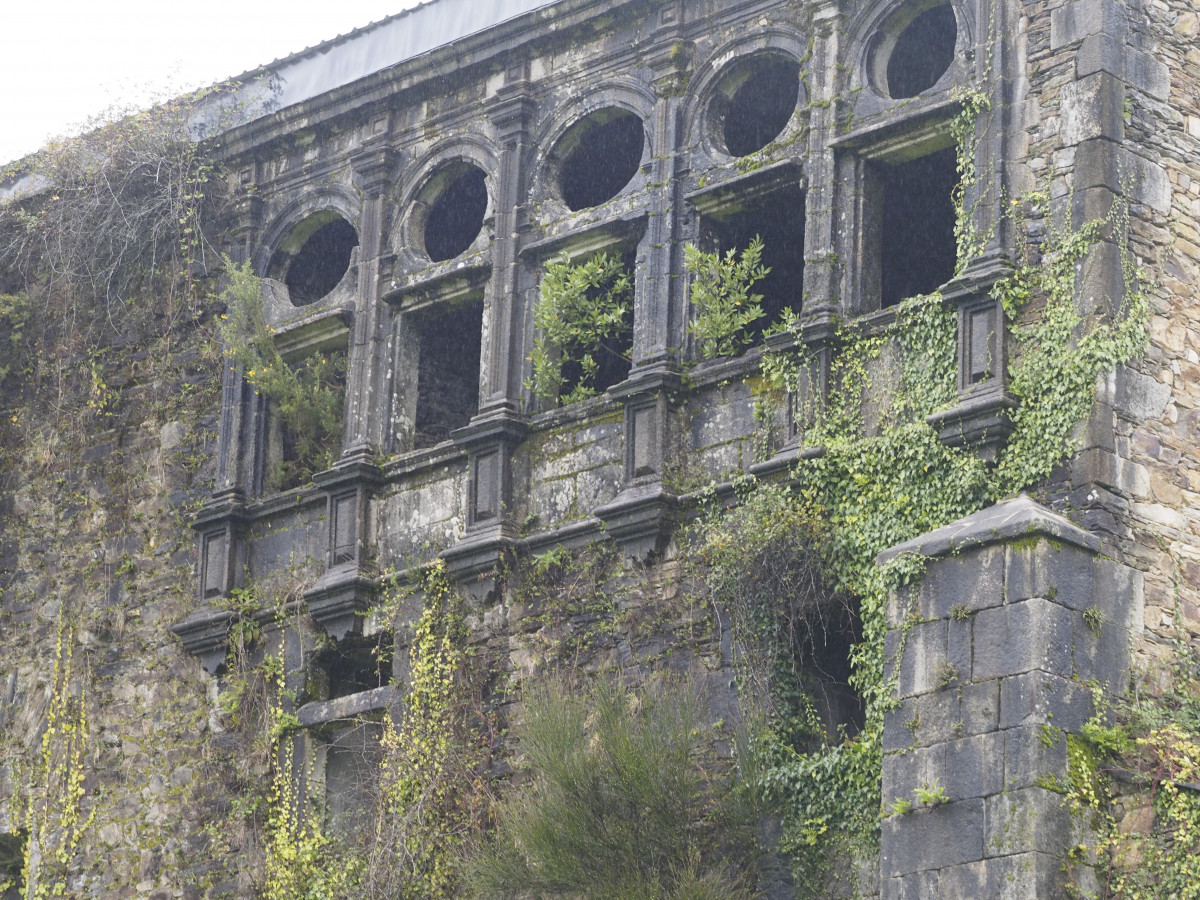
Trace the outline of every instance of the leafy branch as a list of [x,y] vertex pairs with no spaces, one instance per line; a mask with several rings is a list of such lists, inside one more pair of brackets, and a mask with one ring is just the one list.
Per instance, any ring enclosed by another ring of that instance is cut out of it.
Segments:
[[718,252],[706,252],[691,244],[685,245],[685,267],[692,276],[690,298],[696,314],[687,330],[699,340],[701,353],[708,358],[738,355],[752,340],[751,326],[765,315],[762,305],[763,294],[751,293],[752,287],[772,270],[761,263],[764,246],[761,236],[756,236],[741,253],[731,248],[723,258]]
[[603,383],[602,368],[628,364],[632,330],[633,280],[620,256],[601,253],[575,264],[564,254],[546,264],[534,313],[534,320],[538,333],[532,352],[533,376],[527,386],[540,398],[567,404],[594,396],[608,386]]

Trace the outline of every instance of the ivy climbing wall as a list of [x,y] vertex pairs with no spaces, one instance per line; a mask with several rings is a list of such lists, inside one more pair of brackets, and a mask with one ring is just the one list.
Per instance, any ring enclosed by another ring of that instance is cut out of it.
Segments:
[[[1150,897],[1198,883],[1196,644],[1200,631],[1200,324],[1193,287],[1200,274],[1200,103],[1196,12],[1184,2],[590,2],[561,0],[279,110],[238,109],[218,142],[192,143],[183,118],[133,117],[0,175],[0,855],[0,897],[205,898],[627,896],[632,872],[661,897]],[[561,798],[581,790],[587,822],[567,821]],[[271,83],[214,89],[217,106]],[[367,45],[384,31],[368,29],[325,48]]]

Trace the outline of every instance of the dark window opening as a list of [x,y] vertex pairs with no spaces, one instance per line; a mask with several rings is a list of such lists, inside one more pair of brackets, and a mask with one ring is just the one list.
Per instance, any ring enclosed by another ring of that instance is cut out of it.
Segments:
[[898,36],[887,60],[886,73],[888,93],[894,99],[911,98],[934,86],[953,62],[957,35],[957,22],[952,6],[947,3],[928,9],[916,17]]
[[830,738],[836,743],[839,728],[850,738],[860,731],[865,721],[865,709],[862,699],[850,685],[852,647],[861,640],[861,622],[849,605],[831,604],[817,621],[810,621],[810,630],[799,638],[798,656],[801,668],[800,679],[802,687]]
[[727,151],[734,156],[744,156],[760,150],[777,137],[787,125],[796,107],[800,87],[798,66],[794,61],[776,58],[757,62],[748,68],[749,74],[738,72],[729,80],[738,85],[730,93],[722,92],[729,99],[719,104],[725,107],[722,133]]
[[351,839],[364,834],[366,830],[374,825],[374,811],[377,807],[379,774],[382,757],[381,740],[383,731],[380,722],[362,722],[354,726],[341,729],[325,748],[325,811],[332,833],[343,839]]
[[24,882],[23,875],[24,857],[28,836],[28,831],[20,831],[16,833],[0,833],[0,885],[8,884],[7,888],[0,890],[0,900],[20,900],[24,895]]
[[799,314],[803,296],[805,194],[798,186],[788,186],[771,192],[745,209],[716,219],[712,224],[717,249],[723,256],[730,250],[743,251],[757,235],[763,242],[762,263],[772,270],[752,287],[752,293],[761,293],[764,315],[751,326],[751,334],[757,338],[767,328],[779,322],[786,309]]
[[880,274],[881,304],[886,307],[909,297],[933,292],[953,276],[956,262],[955,213],[953,194],[958,182],[956,151],[951,147],[904,163],[880,166],[880,187],[882,195]]
[[308,305],[322,298],[335,288],[348,271],[353,250],[358,244],[358,236],[353,226],[336,214],[325,214],[336,217],[318,226],[291,257],[282,248],[278,256],[282,257],[271,269],[286,267],[283,276],[292,304],[299,306]]
[[[560,390],[560,397],[566,397],[582,384],[598,395],[628,378],[632,363],[633,334],[631,321],[629,326],[622,329],[612,337],[603,339],[595,347],[571,346],[562,348],[564,359],[560,370],[563,380]],[[636,267],[636,252],[631,250],[622,255],[624,270],[632,275]],[[590,376],[585,373],[580,358],[589,351],[597,364],[596,372]]]
[[381,687],[391,682],[392,668],[392,639],[389,633],[381,633],[373,639],[360,639],[331,646],[322,651],[312,668],[306,692],[311,700],[333,700]]
[[430,447],[448,439],[453,430],[465,426],[478,411],[481,348],[482,344],[482,303],[474,303],[459,308],[431,315],[419,324],[420,344],[414,443],[415,450]]
[[424,242],[427,255],[436,262],[452,259],[468,249],[482,229],[488,201],[485,172],[470,164],[458,172],[432,203],[424,226]]
[[563,141],[569,145],[560,168],[560,186],[563,200],[571,210],[575,211],[598,205],[616,196],[631,180],[640,166],[645,140],[642,121],[631,113],[606,109],[590,116],[577,126]]

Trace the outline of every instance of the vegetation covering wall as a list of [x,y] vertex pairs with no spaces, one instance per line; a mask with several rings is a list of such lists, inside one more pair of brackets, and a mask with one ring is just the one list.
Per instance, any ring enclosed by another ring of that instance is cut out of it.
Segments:
[[[1196,597],[1194,322],[1188,276],[1200,263],[1192,221],[1195,93],[1184,75],[1190,12],[1163,6],[1136,24],[1142,47],[1169,61],[1176,78],[1125,93],[1125,134],[1169,174],[1165,205],[1149,194],[1071,219],[1070,169],[1045,171],[1061,148],[1054,111],[1072,103],[1053,8],[1028,10],[1030,80],[1026,191],[1005,199],[1000,228],[1017,236],[1012,272],[993,288],[1014,334],[1009,382],[1019,405],[1012,434],[994,464],[943,443],[925,418],[956,402],[956,319],[936,293],[899,303],[890,322],[838,322],[826,399],[800,405],[799,460],[770,479],[744,475],[786,441],[786,397],[801,395],[808,359],[784,338],[721,369],[759,337],[759,259],[687,250],[697,353],[669,404],[678,434],[702,434],[732,397],[757,424],[673,460],[663,479],[682,500],[658,554],[631,560],[613,540],[539,539],[543,525],[581,522],[597,494],[581,464],[598,445],[607,453],[597,481],[620,469],[616,402],[601,395],[584,421],[550,410],[515,459],[533,487],[485,601],[399,524],[429,524],[423,498],[456,494],[437,479],[381,497],[366,651],[373,707],[334,716],[378,734],[356,832],[339,831],[322,801],[311,705],[347,703],[320,683],[323,661],[341,652],[298,602],[320,567],[308,546],[266,520],[256,537],[288,564],[220,600],[233,621],[223,674],[208,677],[168,632],[197,604],[193,515],[215,486],[222,339],[261,395],[315,410],[328,431],[330,379],[298,377],[245,312],[238,299],[262,297],[258,282],[221,259],[225,186],[239,182],[215,148],[186,140],[187,101],[129,117],[47,150],[34,162],[51,188],[0,210],[0,485],[1,693],[0,884],[24,897],[208,897],[479,896],[737,897],[767,888],[816,896],[872,894],[881,818],[941,804],[945,786],[929,784],[912,797],[880,796],[883,718],[894,703],[884,652],[886,594],[922,577],[919,559],[876,567],[877,553],[1027,488],[1105,537],[1105,551],[1148,574],[1135,689],[1079,734],[1044,734],[1067,747],[1068,777],[1047,785],[1087,827],[1074,853],[1102,896],[1185,896],[1196,880]],[[629,330],[629,283],[601,291],[585,268],[554,260],[543,297],[578,308],[578,322],[603,325],[594,345]],[[547,406],[586,398],[598,363],[544,321],[532,371]],[[1126,291],[1120,308],[1096,310],[1078,302],[1089,262],[1105,240],[1120,247]],[[997,99],[964,93],[956,130],[961,178],[974,179],[974,124]],[[958,194],[960,264],[980,246]],[[300,466],[298,498],[331,457]],[[302,526],[320,532],[324,516],[309,497]]]

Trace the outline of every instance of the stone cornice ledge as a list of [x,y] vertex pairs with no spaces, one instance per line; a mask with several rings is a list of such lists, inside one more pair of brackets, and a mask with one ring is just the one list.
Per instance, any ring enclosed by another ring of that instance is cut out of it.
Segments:
[[1037,536],[1042,536],[1080,547],[1093,553],[1100,553],[1101,543],[1097,537],[1081,529],[1065,518],[1033,501],[1028,495],[1022,493],[950,524],[885,550],[876,557],[876,565],[883,565],[900,556],[907,554],[934,557],[949,555],[962,550]]

